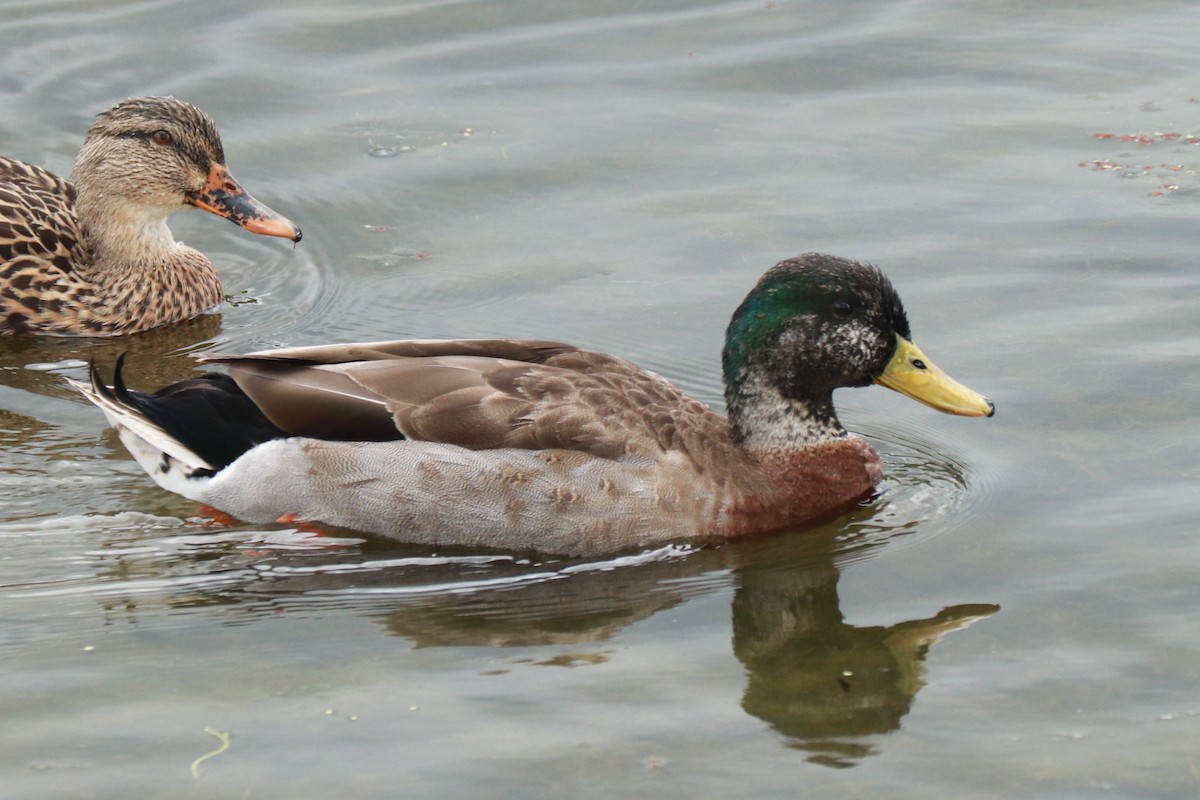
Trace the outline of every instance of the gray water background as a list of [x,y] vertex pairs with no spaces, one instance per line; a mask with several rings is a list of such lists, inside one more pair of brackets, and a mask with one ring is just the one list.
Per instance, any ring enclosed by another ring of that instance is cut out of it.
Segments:
[[[195,212],[174,219],[173,231],[218,262],[234,301],[216,317],[122,341],[0,340],[0,798],[257,797],[886,797],[1184,798],[1200,794],[1200,547],[1196,539],[1200,289],[1196,255],[1200,146],[1200,6],[1188,3],[856,2],[115,2],[0,2],[0,151],[67,174],[93,114],[131,94],[175,94],[217,118],[232,171],[257,197],[301,224],[306,238],[296,249]],[[406,547],[339,532],[328,538],[286,526],[204,525],[194,505],[158,490],[61,378],[129,351],[131,384],[146,389],[193,373],[190,352],[380,338],[513,335],[557,338],[630,357],[719,407],[718,351],[728,315],[761,273],[778,259],[811,249],[876,262],[904,296],[917,341],[940,366],[998,403],[994,420],[948,418],[881,389],[839,391],[843,420],[884,452],[890,486],[874,505],[822,529],[704,551],[664,551],[626,560],[547,562]]]

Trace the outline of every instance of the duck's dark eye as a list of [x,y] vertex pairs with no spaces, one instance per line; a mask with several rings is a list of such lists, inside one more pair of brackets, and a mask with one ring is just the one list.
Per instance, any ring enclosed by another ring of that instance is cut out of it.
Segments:
[[173,135],[168,131],[159,129],[151,135],[151,139],[157,144],[165,146],[173,143],[174,139]]
[[852,304],[849,302],[844,300],[840,300],[833,303],[832,308],[833,314],[837,317],[844,319],[850,317],[854,311]]

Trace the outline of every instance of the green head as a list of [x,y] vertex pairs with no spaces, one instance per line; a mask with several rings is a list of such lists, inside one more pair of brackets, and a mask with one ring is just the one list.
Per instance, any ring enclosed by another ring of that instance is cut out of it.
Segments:
[[728,328],[722,359],[727,392],[745,380],[749,370],[770,365],[775,376],[784,380],[784,396],[792,396],[791,388],[802,397],[813,392],[826,396],[836,387],[867,385],[882,372],[896,348],[896,336],[910,338],[910,329],[901,301],[886,277],[875,267],[823,254],[807,254],[781,262],[766,273],[737,309]]
[[947,413],[990,417],[994,410],[992,403],[943,374],[912,344],[909,324],[900,298],[886,277],[875,267],[823,254],[806,254],[779,263],[762,277],[734,314],[727,331],[723,359],[727,403],[735,437],[744,438],[751,430],[776,425],[784,407],[798,408],[812,430],[841,431],[832,404],[833,389],[879,383]]

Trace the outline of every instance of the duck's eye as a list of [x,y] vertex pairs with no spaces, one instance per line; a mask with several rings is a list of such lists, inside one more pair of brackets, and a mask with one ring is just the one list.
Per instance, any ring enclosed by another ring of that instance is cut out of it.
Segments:
[[156,131],[151,135],[151,139],[157,144],[165,146],[172,144],[174,140],[173,135],[169,132],[161,129]]
[[835,316],[843,319],[851,316],[854,311],[852,304],[849,302],[844,300],[840,300],[833,303],[832,310]]

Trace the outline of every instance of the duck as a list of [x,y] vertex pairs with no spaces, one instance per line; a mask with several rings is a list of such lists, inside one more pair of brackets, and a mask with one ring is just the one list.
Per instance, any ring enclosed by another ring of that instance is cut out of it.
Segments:
[[810,252],[781,262],[765,273],[734,312],[726,332],[722,364],[727,414],[718,413],[658,375],[617,356],[552,341],[516,339],[408,340],[321,345],[199,357],[204,363],[224,365],[228,372],[211,372],[147,393],[126,387],[119,358],[111,387],[92,364],[88,381],[67,379],[106,415],[127,450],[161,487],[249,522],[316,522],[416,544],[587,556],[680,543],[713,543],[800,528],[835,518],[871,499],[883,476],[881,459],[868,442],[841,426],[831,397],[835,389],[880,384],[948,414],[991,417],[995,404],[941,372],[914,343],[900,297],[877,266]]
[[169,214],[195,207],[226,218],[253,233],[300,241],[302,233],[295,224],[252,197],[229,172],[217,127],[210,116],[197,107],[170,97],[140,97],[125,100],[96,116],[77,158],[70,181],[23,161],[0,157],[0,333],[101,336],[134,333],[192,318],[218,305],[224,298],[220,277],[205,255],[175,240],[166,224]]

